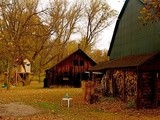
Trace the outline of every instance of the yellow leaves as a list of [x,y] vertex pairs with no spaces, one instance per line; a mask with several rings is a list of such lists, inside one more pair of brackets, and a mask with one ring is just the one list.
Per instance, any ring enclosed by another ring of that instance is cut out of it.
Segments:
[[140,12],[142,14],[144,14],[148,12],[148,11],[145,7],[141,9]]
[[146,1],[148,0],[143,0],[144,3],[148,2]]
[[160,18],[159,13],[160,15],[159,10],[160,12],[160,4],[159,0],[144,0],[145,5],[140,11],[141,17],[140,15],[139,19],[144,22],[150,21],[154,21]]
[[[0,91],[1,92],[0,97],[0,104],[6,104],[14,102],[19,102],[23,103],[22,106],[25,105],[32,106],[37,109],[42,111],[39,113],[35,114],[31,116],[19,116],[15,117],[11,116],[2,116],[2,119],[9,120],[85,120],[112,120],[110,119],[117,120],[123,120],[121,119],[127,120],[148,119],[160,119],[160,110],[158,109],[154,110],[148,109],[150,110],[140,110],[138,111],[134,109],[126,109],[126,104],[118,99],[116,99],[111,97],[103,98],[96,104],[85,104],[82,97],[82,89],[80,88],[62,88],[44,89],[42,84],[34,84],[33,86],[32,82],[30,86],[20,87],[15,87],[13,88],[9,91],[2,92],[2,90],[6,90],[1,88]],[[64,95],[66,92],[66,90],[73,99],[73,105],[69,108],[61,106],[61,100]],[[129,73],[127,73],[133,75],[135,74]],[[41,108],[47,108],[45,109],[41,110],[43,109]],[[27,109],[23,109],[24,111]],[[120,73],[119,71],[117,74]]]

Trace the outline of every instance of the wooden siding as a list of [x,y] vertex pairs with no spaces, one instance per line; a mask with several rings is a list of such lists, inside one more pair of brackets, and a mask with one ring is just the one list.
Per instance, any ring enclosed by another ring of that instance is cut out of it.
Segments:
[[154,73],[150,72],[144,72],[140,74],[140,82],[141,80],[140,85],[140,89],[139,87],[140,91],[140,97],[139,95],[140,99],[139,103],[140,102],[139,106],[140,108],[143,107],[148,108],[152,108],[153,106],[155,94],[154,87],[155,89],[155,77]]
[[79,50],[78,51],[74,53],[56,65],[50,69],[46,71],[46,78],[48,82],[49,83],[46,83],[48,87],[51,86],[58,85],[56,86],[62,85],[66,85],[76,87],[80,87],[81,85],[82,73],[86,71],[92,66],[96,64],[96,63],[87,56],[83,51]]

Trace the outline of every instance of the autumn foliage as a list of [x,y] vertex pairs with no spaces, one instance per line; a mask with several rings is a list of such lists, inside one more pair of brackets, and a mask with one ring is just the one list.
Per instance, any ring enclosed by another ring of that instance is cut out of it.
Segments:
[[139,17],[141,21],[142,20],[144,22],[151,21],[155,21],[160,20],[160,0],[145,0],[143,1],[144,5],[144,6],[140,11],[141,16]]

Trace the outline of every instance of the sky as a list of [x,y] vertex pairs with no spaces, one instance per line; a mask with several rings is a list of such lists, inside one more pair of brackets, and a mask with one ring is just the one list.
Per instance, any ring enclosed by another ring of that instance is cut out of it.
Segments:
[[[114,22],[111,26],[110,26],[106,28],[102,34],[101,33],[100,39],[96,45],[96,48],[103,50],[103,49],[107,49],[108,51],[109,48],[113,33],[116,22],[116,18]],[[117,10],[118,11],[118,15],[121,10],[124,4],[124,1],[126,0],[107,0],[109,5],[110,5],[111,8]]]
[[[106,49],[108,50],[109,48],[113,33],[116,22],[116,18],[112,25],[106,28],[100,36],[98,42],[97,42],[95,47],[98,49],[102,49],[100,50]],[[106,0],[112,9],[114,9],[118,11],[118,13],[120,12],[124,4],[125,0]],[[49,0],[42,0],[40,2],[41,7],[43,8],[43,7],[47,6],[47,4]],[[45,3],[43,2],[45,1]],[[118,15],[117,16],[118,18]]]

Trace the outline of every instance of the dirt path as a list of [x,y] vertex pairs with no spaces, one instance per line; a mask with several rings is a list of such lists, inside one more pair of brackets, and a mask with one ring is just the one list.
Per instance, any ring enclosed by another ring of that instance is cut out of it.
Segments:
[[39,110],[31,106],[27,105],[23,104],[25,103],[17,102],[12,102],[14,103],[4,104],[0,104],[0,115],[1,117],[6,116],[29,116],[37,114],[41,112],[41,110]]

